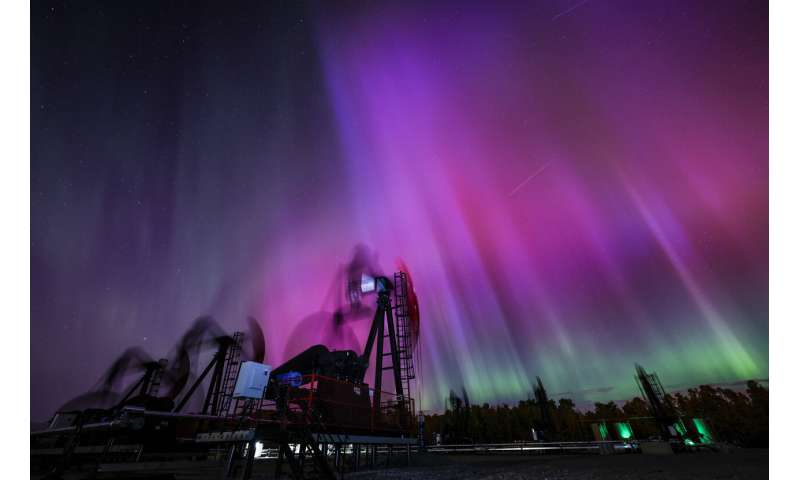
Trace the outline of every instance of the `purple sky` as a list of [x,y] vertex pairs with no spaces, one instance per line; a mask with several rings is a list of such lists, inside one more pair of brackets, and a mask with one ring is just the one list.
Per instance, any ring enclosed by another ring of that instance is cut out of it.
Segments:
[[[423,409],[439,409],[448,390],[466,388],[474,402],[526,399],[537,374],[549,389],[583,401],[622,399],[634,394],[633,362],[641,362],[674,389],[705,382],[731,382],[768,376],[768,11],[766,2],[578,1],[517,2],[356,2],[242,6],[239,10],[144,2],[122,6],[43,3],[32,7],[31,126],[32,416],[43,419],[68,399],[87,390],[125,347],[139,345],[156,357],[165,355],[197,316],[211,314],[229,330],[245,328],[245,316],[256,316],[266,332],[268,361],[276,366],[303,345],[329,339],[337,348],[362,348],[369,322],[349,322],[354,336],[332,342],[325,314],[337,301],[327,296],[336,273],[358,243],[369,246],[386,272],[402,257],[411,270],[421,304],[422,340],[418,355]],[[303,342],[289,341],[300,330]]]

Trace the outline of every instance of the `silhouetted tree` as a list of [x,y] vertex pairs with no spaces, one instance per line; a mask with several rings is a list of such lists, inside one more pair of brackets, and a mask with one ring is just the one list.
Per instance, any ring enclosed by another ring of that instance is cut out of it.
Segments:
[[[687,423],[693,418],[702,418],[711,429],[715,440],[749,447],[768,446],[768,390],[757,382],[750,381],[745,392],[704,385],[667,396],[667,400],[673,404]],[[533,399],[522,400],[515,406],[470,405],[457,395],[451,391],[445,413],[426,416],[425,442],[433,443],[435,433],[440,433],[445,443],[496,443],[532,440],[531,429],[541,430],[545,423],[540,404]],[[636,396],[620,405],[614,402],[596,403],[593,409],[583,412],[579,411],[571,399],[562,398],[557,401],[548,399],[546,412],[552,425],[547,440],[575,441],[593,439],[590,423],[602,420],[609,422],[626,421],[631,424],[636,438],[643,439],[660,434],[660,429],[653,419],[648,402]]]

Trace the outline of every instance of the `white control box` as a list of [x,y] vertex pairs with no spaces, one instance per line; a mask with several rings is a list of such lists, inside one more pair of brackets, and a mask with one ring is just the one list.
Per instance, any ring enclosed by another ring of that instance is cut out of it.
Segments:
[[261,399],[268,381],[271,370],[271,366],[248,361],[241,363],[239,372],[233,394],[233,398],[238,398]]

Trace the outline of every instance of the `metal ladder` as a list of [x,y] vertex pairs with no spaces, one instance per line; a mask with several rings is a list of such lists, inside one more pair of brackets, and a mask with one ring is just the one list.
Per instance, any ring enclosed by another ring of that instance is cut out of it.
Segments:
[[233,342],[227,352],[225,362],[225,370],[223,375],[223,379],[220,391],[220,403],[219,414],[224,415],[228,413],[232,399],[233,392],[239,371],[241,352],[241,345],[243,337],[243,332],[235,332],[233,336]]
[[413,361],[413,348],[411,332],[408,298],[408,289],[407,276],[405,272],[400,271],[394,274],[394,280],[395,286],[394,293],[395,313],[397,332],[397,343],[401,374],[401,381],[404,390],[402,394],[404,398],[411,399],[410,381],[415,378],[415,373]]

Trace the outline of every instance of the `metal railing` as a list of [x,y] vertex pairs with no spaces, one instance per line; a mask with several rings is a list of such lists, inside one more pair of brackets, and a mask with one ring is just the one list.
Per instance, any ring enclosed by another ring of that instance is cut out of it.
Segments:
[[[365,384],[359,385],[334,378],[313,374],[304,377],[304,385],[291,394],[290,402],[300,406],[305,413],[307,422],[312,423],[311,412],[315,412],[328,426],[366,428],[372,431],[392,430],[405,431],[412,427],[414,416],[414,401],[389,392],[377,392]],[[380,396],[379,409],[373,410],[373,399],[376,394]]]
[[472,444],[461,444],[428,446],[427,451],[434,453],[495,453],[500,454],[507,453],[512,454],[516,453],[529,454],[534,453],[544,454],[589,453],[597,453],[605,446],[614,450],[625,451],[636,449],[632,442],[609,441],[572,441],[570,442],[527,442]]

